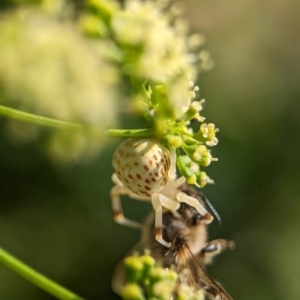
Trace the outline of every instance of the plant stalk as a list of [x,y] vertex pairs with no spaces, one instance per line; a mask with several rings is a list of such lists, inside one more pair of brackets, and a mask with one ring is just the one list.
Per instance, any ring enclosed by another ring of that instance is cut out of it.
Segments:
[[70,291],[53,281],[36,271],[19,260],[0,247],[0,263],[21,276],[50,294],[61,300],[84,300],[84,299]]
[[25,112],[4,106],[0,105],[0,115],[6,117],[33,124],[47,127],[56,129],[75,130],[84,130],[97,136],[98,137],[108,136],[113,137],[144,137],[155,136],[154,130],[149,128],[143,129],[111,129],[104,131],[96,127],[69,122],[59,120],[38,115]]

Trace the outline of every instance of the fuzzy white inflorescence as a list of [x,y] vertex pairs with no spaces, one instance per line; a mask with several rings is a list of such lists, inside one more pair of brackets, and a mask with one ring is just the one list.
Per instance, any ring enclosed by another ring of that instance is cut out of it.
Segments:
[[[24,111],[61,120],[96,126],[103,129],[116,123],[116,97],[113,87],[118,77],[113,67],[107,64],[102,60],[97,49],[77,30],[76,26],[69,21],[60,21],[51,15],[37,9],[23,8],[3,14],[0,19],[0,84],[6,105],[14,107]],[[76,160],[84,154],[90,153],[100,148],[101,144],[86,133],[83,134],[79,132],[73,134],[59,130],[49,132],[47,150],[54,157],[65,160]],[[24,140],[33,138],[41,132],[42,127],[25,125],[13,121],[9,123],[10,132]]]
[[[130,0],[125,2],[125,8],[117,10],[112,14],[111,25],[116,41],[122,45],[131,47],[128,60],[125,64],[125,69],[133,76],[142,80],[151,81],[164,84],[166,86],[165,93],[166,98],[174,110],[175,118],[180,119],[184,113],[183,108],[188,107],[194,95],[191,91],[191,87],[190,82],[196,79],[197,75],[204,65],[203,58],[195,49],[196,44],[198,48],[204,41],[202,36],[196,34],[189,36],[188,31],[188,27],[185,21],[179,17],[179,13],[174,5],[167,8],[166,1],[146,1]],[[210,58],[205,55],[205,69],[208,69]]]

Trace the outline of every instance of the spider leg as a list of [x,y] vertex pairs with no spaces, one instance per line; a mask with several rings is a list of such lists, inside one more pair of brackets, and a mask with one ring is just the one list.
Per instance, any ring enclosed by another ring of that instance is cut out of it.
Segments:
[[[129,219],[124,216],[122,207],[121,202],[120,195],[126,195],[131,198],[138,200],[144,200],[148,201],[151,200],[147,197],[140,196],[133,193],[128,189],[122,185],[116,185],[114,186],[113,186],[110,192],[110,197],[111,197],[114,220],[119,224],[129,227],[138,229],[142,229],[143,225],[137,222],[133,221]],[[120,183],[117,180],[120,180],[116,177],[112,180],[116,183]]]
[[169,178],[175,180],[176,178],[176,150],[174,147],[171,151],[170,170],[169,168]]
[[114,184],[118,186],[124,186],[122,182],[118,177],[116,173],[113,173],[111,178]]
[[153,207],[155,211],[155,237],[157,241],[163,245],[168,248],[171,246],[171,243],[166,242],[163,238],[162,234],[163,218],[163,206],[167,209],[172,211],[176,211],[179,207],[179,203],[164,195],[160,193],[153,193],[151,197]]
[[176,179],[176,188],[177,188],[183,184],[183,182],[184,184],[186,180],[184,176],[182,176]]
[[186,194],[182,192],[178,192],[176,196],[176,198],[179,202],[183,202],[193,207],[203,216],[206,221],[206,223],[211,223],[213,220],[213,216],[208,213],[208,212],[200,202],[195,198],[191,197]]

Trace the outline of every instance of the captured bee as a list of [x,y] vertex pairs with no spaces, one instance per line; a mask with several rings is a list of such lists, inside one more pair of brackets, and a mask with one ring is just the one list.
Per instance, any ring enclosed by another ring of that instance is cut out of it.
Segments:
[[141,224],[126,218],[123,213],[120,198],[121,195],[126,195],[134,199],[145,201],[151,201],[155,212],[155,230],[153,234],[158,242],[167,247],[171,246],[162,235],[163,217],[163,209],[167,209],[171,211],[175,211],[180,207],[180,203],[186,203],[195,208],[203,218],[202,222],[210,223],[214,218],[209,214],[202,203],[192,196],[181,191],[179,186],[186,181],[184,177],[176,178],[176,160],[175,153],[172,153],[156,139],[142,139],[132,138],[124,141],[116,150],[113,156],[113,165],[115,172],[112,177],[113,182],[115,183],[110,192],[115,221],[124,225],[135,228],[140,228]]
[[[234,249],[234,242],[223,239],[216,239],[207,243],[207,225],[201,214],[193,207],[185,203],[181,203],[180,207],[175,211],[165,211],[163,214],[163,223],[162,232],[164,240],[170,244],[170,247],[166,247],[160,243],[157,242],[154,236],[155,226],[155,218],[153,212],[148,218],[145,223],[141,240],[135,247],[131,253],[139,251],[141,253],[146,249],[150,251],[151,256],[160,264],[165,268],[173,268],[178,275],[178,284],[183,283],[194,288],[196,290],[201,290],[207,299],[216,300],[232,300],[231,296],[224,290],[222,286],[213,279],[207,272],[205,266],[211,262],[214,256],[220,253],[226,249]],[[120,264],[116,269],[112,284],[113,289],[116,293],[120,294],[124,281],[122,284],[122,267]],[[180,185],[180,190],[189,196],[196,198],[203,205],[203,200],[198,192],[186,184]],[[173,293],[173,299],[176,299],[176,288]]]

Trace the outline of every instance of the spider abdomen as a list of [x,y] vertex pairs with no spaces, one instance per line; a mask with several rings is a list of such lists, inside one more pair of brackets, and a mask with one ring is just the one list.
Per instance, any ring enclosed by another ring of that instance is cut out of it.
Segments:
[[171,160],[170,151],[157,140],[153,139],[140,139],[130,138],[121,143],[113,155],[113,166],[116,174],[123,184],[131,191],[139,195],[147,196],[151,197],[151,194],[158,192],[163,189],[167,182],[169,177],[169,172]]

